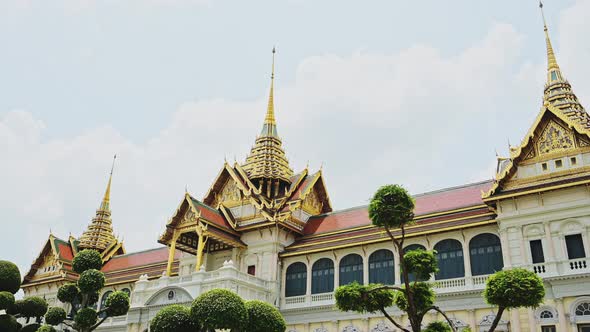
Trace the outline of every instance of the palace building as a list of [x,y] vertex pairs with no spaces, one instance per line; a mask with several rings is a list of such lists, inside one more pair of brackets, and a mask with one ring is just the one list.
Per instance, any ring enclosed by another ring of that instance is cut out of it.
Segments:
[[[244,163],[223,163],[206,196],[199,200],[186,192],[168,222],[162,224],[162,232],[154,249],[129,253],[114,235],[110,209],[111,173],[105,194],[92,222],[80,237],[59,238],[51,234],[41,252],[25,276],[22,287],[26,296],[43,296],[53,306],[62,305],[55,297],[59,286],[78,279],[71,266],[73,256],[83,248],[97,249],[102,255],[107,282],[98,304],[99,309],[112,290],[124,290],[131,295],[131,309],[127,315],[108,319],[97,331],[149,332],[149,322],[160,309],[170,304],[189,304],[202,292],[215,288],[227,288],[247,299],[260,299],[277,306],[285,317],[289,332],[373,332],[396,331],[381,315],[340,312],[334,306],[333,293],[336,287],[352,282],[394,284],[401,283],[398,257],[385,231],[371,224],[366,205],[334,212],[322,170],[294,170],[286,157],[278,131],[273,98],[274,57],[270,93],[262,129]],[[548,65],[542,105],[535,120],[520,145],[511,147],[509,158],[498,158],[495,179],[416,195],[415,225],[408,227],[406,250],[421,248],[436,250],[440,271],[432,277],[437,294],[437,304],[447,312],[459,331],[469,326],[472,331],[487,331],[496,310],[485,303],[481,294],[488,276],[498,270],[521,267],[534,271],[544,279],[547,293],[545,302],[540,308],[505,311],[498,331],[590,332],[590,118],[560,69],[545,25]],[[397,308],[390,308],[391,314],[405,325],[410,325]],[[442,318],[438,313],[427,314],[424,323]]]

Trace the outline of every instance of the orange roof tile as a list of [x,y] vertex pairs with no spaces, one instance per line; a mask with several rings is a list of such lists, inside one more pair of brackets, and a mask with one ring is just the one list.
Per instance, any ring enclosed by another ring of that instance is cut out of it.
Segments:
[[[106,273],[107,272],[144,266],[163,262],[167,262],[169,253],[168,247],[160,247],[162,248],[151,249],[144,251],[126,254],[126,255],[115,256],[103,266],[102,271]],[[180,253],[178,250],[175,257],[176,259],[180,258]]]

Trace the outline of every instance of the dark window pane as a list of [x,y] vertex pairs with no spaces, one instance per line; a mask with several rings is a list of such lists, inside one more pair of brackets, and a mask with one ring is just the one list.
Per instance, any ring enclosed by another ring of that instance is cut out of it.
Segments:
[[534,241],[530,241],[530,246],[533,264],[541,263],[545,262],[542,244],[542,240],[532,240]]
[[544,332],[556,332],[556,327],[553,325],[550,325],[546,326],[542,326],[542,327],[541,331]]
[[573,235],[569,235],[565,236],[567,249],[568,253],[568,257],[569,259],[573,259],[584,258],[585,254],[583,242],[581,234],[577,234]]
[[496,235],[487,233],[478,235],[471,239],[470,244],[469,242],[471,267],[473,276],[492,274],[503,269],[503,261],[500,240]]
[[464,277],[464,263],[462,253],[462,246],[460,241],[448,239],[440,242],[435,245],[434,250],[436,250],[438,254],[438,265],[439,271],[435,277],[438,280],[457,278]]
[[307,268],[305,264],[299,262],[291,264],[287,269],[286,276],[286,287],[285,292],[287,297],[304,295],[306,294],[307,278]]
[[393,265],[394,259],[393,254],[390,250],[386,250],[382,249],[384,250],[379,250],[371,254],[369,258],[369,283],[379,283],[387,285],[394,285],[394,270]]
[[344,285],[357,281],[359,284],[363,284],[363,267],[362,256],[355,254],[349,254],[343,258],[340,262],[341,270],[339,277],[339,285]]
[[334,288],[334,265],[333,261],[327,258],[322,258],[314,263],[312,267],[312,294],[325,293],[332,292]]

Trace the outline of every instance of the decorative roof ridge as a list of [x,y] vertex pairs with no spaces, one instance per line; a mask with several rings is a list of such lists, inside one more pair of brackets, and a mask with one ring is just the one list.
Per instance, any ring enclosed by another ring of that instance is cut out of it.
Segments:
[[130,252],[125,254],[115,256],[111,258],[111,261],[115,259],[127,257],[139,254],[146,253],[159,250],[165,249],[169,248],[167,246],[163,246],[159,248],[154,248],[146,249],[134,252]]
[[434,194],[445,192],[471,187],[488,183],[492,183],[495,179],[491,178],[490,179],[467,183],[468,184],[454,186],[445,188],[438,189],[421,193],[417,194],[412,194],[412,197],[415,198],[421,197],[429,195]]

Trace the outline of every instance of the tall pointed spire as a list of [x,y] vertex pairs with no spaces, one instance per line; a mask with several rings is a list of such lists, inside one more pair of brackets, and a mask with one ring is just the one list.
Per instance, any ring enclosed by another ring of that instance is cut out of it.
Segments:
[[539,5],[543,21],[546,42],[547,54],[547,80],[544,91],[544,102],[550,103],[554,107],[560,110],[573,120],[581,124],[585,127],[590,128],[590,117],[586,112],[573,91],[570,83],[565,79],[557,62],[556,56],[550,38],[546,19],[544,13],[544,4],[539,0]]
[[272,61],[271,80],[269,97],[268,101],[267,110],[264,122],[262,131],[261,132],[261,136],[269,136],[278,137],[278,132],[277,132],[275,115],[274,108],[274,87],[275,65],[275,56],[276,50],[273,46],[272,53]]
[[116,157],[115,154],[113,161],[107,186],[103,198],[99,207],[96,211],[96,216],[93,218],[91,223],[81,236],[79,239],[79,248],[84,249],[94,249],[100,251],[102,251],[117,241],[113,231],[110,206],[110,195],[112,179]]
[[276,50],[273,46],[272,55],[272,65],[270,91],[267,108],[262,130],[250,152],[243,167],[250,179],[263,182],[267,185],[273,181],[273,184],[276,188],[267,192],[283,192],[276,189],[280,186],[279,181],[283,184],[290,183],[290,178],[293,174],[282,146],[282,141],[278,135],[274,104],[275,55]]

